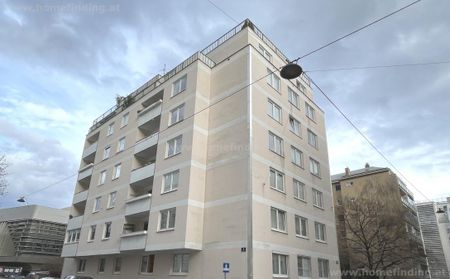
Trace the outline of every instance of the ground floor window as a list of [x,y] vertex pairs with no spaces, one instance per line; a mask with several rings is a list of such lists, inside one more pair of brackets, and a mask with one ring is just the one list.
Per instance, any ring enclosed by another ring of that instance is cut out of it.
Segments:
[[78,261],[77,272],[83,272],[85,271],[86,263],[86,259],[79,259]]
[[288,275],[287,268],[287,262],[288,256],[286,255],[273,253],[272,255],[273,273],[274,276],[286,276]]
[[144,255],[143,257],[142,255],[141,261],[140,272],[143,273],[153,273],[154,263],[155,255]]
[[188,273],[189,265],[189,254],[175,254],[173,260],[173,265],[172,269],[173,273]]

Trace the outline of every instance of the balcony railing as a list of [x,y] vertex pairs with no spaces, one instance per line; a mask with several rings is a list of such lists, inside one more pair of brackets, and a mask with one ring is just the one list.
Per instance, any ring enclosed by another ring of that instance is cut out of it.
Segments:
[[145,249],[145,248],[147,236],[147,231],[137,231],[139,232],[127,233],[129,234],[124,234],[121,236],[120,245],[120,251],[142,250]]
[[81,228],[82,222],[84,216],[82,215],[80,216],[74,217],[68,220],[67,229],[67,230],[71,230]]
[[160,100],[139,112],[138,117],[138,127],[143,125],[160,115],[162,110],[162,100]]
[[151,203],[151,194],[147,194],[145,195],[139,196],[134,198],[127,201],[126,202],[125,212],[125,216],[136,215],[142,213],[148,212],[150,211]]
[[411,201],[407,196],[406,194],[406,196],[402,196],[401,199],[404,205],[405,205],[411,209],[415,211],[416,211],[416,208],[413,202],[411,202]]
[[87,200],[88,192],[88,190],[86,190],[75,194],[73,198],[73,204],[77,204]]
[[153,177],[155,170],[155,164],[153,163],[148,165],[147,165],[138,169],[136,169],[131,172],[130,183],[131,184],[133,184],[146,179]]
[[137,154],[146,150],[156,145],[158,141],[158,139],[159,133],[156,133],[143,139],[137,142],[135,146],[134,154]]
[[92,175],[93,169],[93,162],[85,167],[79,170],[78,181],[85,179]]
[[77,249],[78,245],[78,243],[67,243],[63,245],[62,254],[61,252],[61,257],[72,257],[76,256]]
[[96,152],[98,143],[96,142],[92,144],[83,151],[83,158],[85,158],[92,154]]

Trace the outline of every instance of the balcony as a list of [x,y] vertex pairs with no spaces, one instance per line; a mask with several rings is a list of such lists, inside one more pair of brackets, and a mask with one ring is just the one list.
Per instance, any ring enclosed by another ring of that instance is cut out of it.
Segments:
[[159,133],[155,133],[155,134],[149,136],[137,142],[134,149],[134,155],[138,157],[144,157],[148,158],[152,154],[156,154],[156,147],[158,140]]
[[144,250],[146,243],[147,235],[147,231],[139,231],[137,232],[129,233],[121,235],[120,246],[120,251]]
[[73,202],[71,203],[75,204],[73,205],[78,204],[87,200],[88,192],[87,190],[80,192],[75,194],[73,198]]
[[125,212],[125,216],[129,216],[133,215],[134,216],[142,214],[147,213],[150,211],[151,203],[151,194],[144,194],[146,195],[139,196],[126,201]]
[[95,159],[95,155],[97,148],[97,141],[86,148],[83,152],[82,158],[87,162],[93,163],[94,157]]
[[67,229],[67,230],[71,230],[81,228],[82,222],[84,216],[82,215],[80,216],[74,217],[68,220]]
[[93,171],[93,163],[90,163],[90,164],[83,168],[79,170],[78,181],[84,184],[88,182],[89,182],[90,179]]
[[140,127],[148,123],[157,117],[161,115],[162,107],[162,100],[160,100],[145,108],[141,111],[139,112],[138,117],[137,124],[138,122],[138,127]]
[[155,165],[156,164],[152,163],[143,167],[136,169],[131,172],[130,183],[131,186],[146,186],[152,184],[154,174],[155,170]]
[[61,252],[61,257],[72,257],[76,256],[77,249],[78,245],[78,243],[67,243],[63,245],[62,254]]
[[404,196],[402,196],[401,199],[404,205],[414,211],[416,211],[416,208],[412,200],[408,198],[408,196],[406,195]]

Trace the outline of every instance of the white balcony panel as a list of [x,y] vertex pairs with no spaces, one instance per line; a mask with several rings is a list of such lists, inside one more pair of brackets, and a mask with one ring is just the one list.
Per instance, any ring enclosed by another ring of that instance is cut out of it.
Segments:
[[161,101],[159,101],[155,103],[146,108],[139,113],[138,118],[138,126],[141,126],[157,117],[157,116],[161,115],[162,108]]
[[96,152],[98,143],[96,141],[95,143],[86,148],[83,152],[83,158],[84,158]]
[[81,228],[83,217],[83,215],[75,217],[72,217],[74,218],[68,220],[67,229],[67,230],[71,230]]
[[141,213],[148,212],[150,211],[151,203],[151,194],[147,194],[128,200],[126,203],[125,212],[125,216],[134,215]]
[[144,139],[143,139],[136,143],[134,153],[135,154],[139,153],[151,147],[156,145],[158,141],[158,133],[156,133]]
[[78,180],[82,180],[92,175],[93,169],[93,164],[90,164],[88,165],[79,171]]
[[121,236],[120,245],[120,251],[142,250],[144,250],[145,249],[147,236],[147,231],[138,231],[140,232],[136,232],[125,234]]
[[69,244],[64,244],[63,247],[61,255],[61,257],[72,257],[76,256],[77,249],[78,245],[78,243],[67,243]]
[[155,168],[155,164],[153,163],[151,164],[150,164],[141,168],[131,171],[130,184],[132,184],[142,180],[146,179],[153,176],[154,174]]
[[75,194],[73,198],[73,204],[77,204],[86,200],[87,200],[88,192],[87,190],[80,192]]

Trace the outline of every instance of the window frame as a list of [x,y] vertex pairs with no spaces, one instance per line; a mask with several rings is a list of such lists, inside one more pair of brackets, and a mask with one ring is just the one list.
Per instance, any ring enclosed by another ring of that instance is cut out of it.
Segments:
[[97,187],[98,186],[105,184],[106,180],[107,172],[107,170],[104,170],[100,172],[99,175],[98,179],[98,183]]
[[93,210],[92,213],[95,213],[100,211],[101,209],[101,196],[97,196],[94,200]]
[[305,101],[305,115],[311,120],[315,121],[316,119],[315,110],[309,103]]
[[[172,264],[171,273],[176,274],[188,274],[189,272],[189,263],[190,255],[185,253],[181,254],[174,254],[172,260]],[[180,264],[180,266],[176,266],[176,262]],[[179,259],[180,257],[181,261],[177,260],[178,257]],[[182,269],[186,267],[188,269]]]
[[96,230],[96,225],[91,225],[89,229],[88,236],[88,240],[86,241],[91,242],[95,240]]
[[[277,76],[274,71],[273,71],[268,68],[267,69],[267,78],[266,80],[269,85],[279,93],[280,93],[281,84],[281,80],[280,77]],[[278,83],[276,85],[275,87],[274,83]]]
[[299,94],[297,94],[289,85],[288,87],[288,102],[298,109],[300,109],[300,98]]
[[105,160],[109,158],[111,154],[111,146],[107,146],[104,148],[103,155],[103,159],[101,160]]
[[272,62],[272,54],[265,48],[260,44],[259,43],[259,48],[260,52],[265,58],[271,62]]
[[121,123],[120,128],[122,128],[128,125],[129,121],[129,115],[130,113],[128,112],[124,114],[121,119]]
[[107,136],[112,136],[110,135],[114,134],[114,126],[115,122],[113,122],[109,124],[107,128]]
[[318,258],[318,274],[319,278],[329,278],[330,272],[329,264],[329,260],[328,259]]
[[[177,170],[164,174],[163,179],[162,191],[161,192],[162,194],[172,192],[177,190],[179,185],[180,179],[180,171],[178,168]],[[170,180],[169,189],[166,189],[167,182],[168,176]],[[176,184],[174,184],[174,178],[176,174]]]
[[[179,135],[171,139],[166,142],[166,158],[169,158],[177,155],[181,153],[182,149],[182,139],[183,139],[182,135]],[[170,147],[173,141],[173,154],[170,153],[171,147]]]
[[[163,231],[170,231],[175,229],[176,217],[176,207],[172,207],[174,208],[170,208],[162,210],[160,212],[159,220],[158,231],[162,232]],[[167,214],[167,217],[164,217],[166,220],[164,227],[162,226],[163,224],[163,218],[164,214]],[[171,228],[171,224],[172,222],[173,226]],[[173,221],[171,221],[171,218],[173,218]]]
[[314,188],[312,188],[313,206],[318,207],[316,208],[324,209],[323,192],[318,190]]
[[[299,215],[295,215],[295,232],[297,237],[299,237],[309,239],[309,232],[308,219],[304,217]],[[303,234],[303,233],[303,228],[305,232],[305,234]],[[304,224],[301,222],[304,221]]]
[[98,267],[98,273],[103,273],[105,272],[106,262],[106,258],[99,258]]
[[102,240],[107,240],[111,238],[112,230],[112,222],[110,221],[104,223],[104,227],[102,236]]
[[[301,201],[306,202],[306,184],[294,178],[293,179],[293,192],[294,198]],[[302,195],[303,197],[300,196],[300,192],[304,193]],[[298,193],[296,196],[296,192]],[[301,189],[302,191],[299,190]]]
[[123,137],[118,140],[116,153],[118,153],[124,151],[126,146],[126,137]]
[[121,172],[121,163],[119,163],[114,166],[114,170],[112,180],[114,180],[120,178]]
[[[269,184],[270,188],[280,192],[285,193],[286,191],[285,183],[284,178],[285,180],[284,173],[282,172],[277,170],[277,169],[270,167],[269,172]],[[279,177],[281,177],[281,187],[279,187]],[[274,180],[272,180],[272,174],[274,175]],[[276,184],[272,185],[272,181]]]
[[[273,277],[282,278],[288,278],[289,272],[289,256],[285,254],[282,254],[274,252],[272,254],[272,275]],[[282,273],[282,263],[281,259],[284,258],[284,267],[285,273]],[[278,272],[276,274],[275,265],[275,261],[277,265]],[[277,259],[276,261],[274,257],[278,258]]]
[[[291,162],[295,165],[303,169],[304,169],[304,156],[303,152],[299,149],[292,145],[291,146]],[[295,159],[298,157],[296,156],[298,153],[299,162],[295,162],[297,161]]]
[[107,209],[109,209],[114,208],[117,201],[117,191],[114,191],[109,193],[108,198]]
[[[141,258],[139,270],[140,275],[141,274],[153,274],[154,269],[155,255],[153,254],[149,254],[147,255],[143,255]],[[148,259],[145,262],[145,267],[144,264],[144,259]]]
[[314,222],[315,232],[315,238],[316,242],[320,242],[325,243],[327,240],[326,225],[322,223],[316,221]]
[[[279,209],[275,207],[270,207],[271,227],[272,230],[275,231],[285,233],[287,234],[288,229],[287,226],[287,212],[283,210]],[[276,227],[274,227],[274,223],[276,223]],[[280,228],[284,225],[284,229]],[[275,220],[272,218],[275,217]]]
[[[267,110],[267,114],[274,120],[281,124],[282,124],[282,118],[283,120],[282,113],[282,108],[275,102],[269,98],[268,99]],[[274,111],[275,111],[278,110],[278,118],[280,119],[277,119],[277,117],[274,117]]]
[[[311,257],[307,256],[299,255],[297,257],[297,264],[298,276],[302,278],[311,278],[312,273],[311,262]],[[305,276],[305,269],[303,264],[303,260],[307,260],[307,265],[308,269],[306,269],[307,273]],[[301,263],[301,268],[300,266]]]
[[[284,139],[278,136],[274,133],[270,131],[269,132],[269,142],[268,144],[269,150],[282,157],[284,157]],[[277,152],[277,143],[278,141],[279,152]],[[273,145],[272,143],[273,141]]]
[[[122,259],[121,257],[115,257],[113,263],[113,274],[119,274],[121,273]],[[118,269],[116,268],[119,267]]]
[[314,158],[310,157],[309,159],[310,163],[310,172],[311,174],[320,178],[321,176],[320,163],[316,160]]
[[308,144],[316,149],[318,149],[318,138],[317,134],[315,134],[312,130],[308,129],[307,128],[308,140]]
[[187,74],[185,74],[179,78],[172,83],[172,90],[171,97],[174,97],[185,91],[187,88]]
[[79,273],[83,273],[85,272],[87,260],[85,259],[77,259],[79,260],[77,266],[77,271],[75,272]]
[[294,116],[290,115],[289,116],[289,131],[291,132],[295,135],[299,137],[301,137],[302,133],[301,132],[301,126],[302,126],[300,121],[295,118]]
[[[185,104],[184,102],[183,104],[179,105],[171,110],[170,109],[169,118],[169,126],[171,126],[183,121],[184,120]],[[173,117],[175,112],[176,114],[175,121],[174,121]]]

